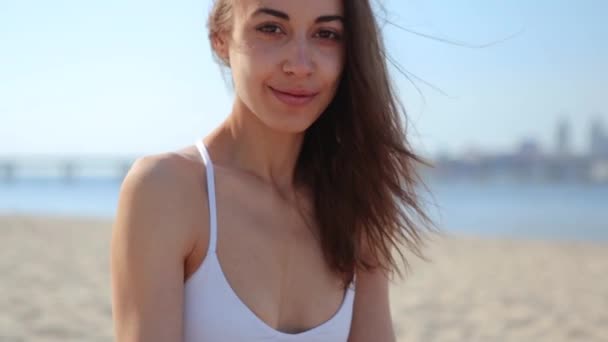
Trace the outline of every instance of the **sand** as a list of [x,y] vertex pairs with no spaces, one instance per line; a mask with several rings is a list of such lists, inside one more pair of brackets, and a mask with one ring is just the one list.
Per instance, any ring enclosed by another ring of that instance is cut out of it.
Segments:
[[[391,291],[391,308],[399,341],[608,341],[608,244],[596,243],[535,241],[460,237],[442,237],[430,243],[427,253],[432,262],[413,261],[411,274],[393,283]],[[0,216],[0,342],[32,341],[112,341],[109,269],[109,241],[112,224],[108,221],[88,219]]]

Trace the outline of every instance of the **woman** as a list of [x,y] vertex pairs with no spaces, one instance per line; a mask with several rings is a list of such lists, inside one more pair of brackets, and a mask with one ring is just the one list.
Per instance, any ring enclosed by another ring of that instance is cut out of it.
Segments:
[[312,0],[217,0],[209,18],[209,35],[216,58],[231,71],[236,96],[231,114],[218,128],[194,145],[173,153],[144,157],[136,161],[122,185],[112,240],[112,266],[113,314],[117,341],[395,341],[389,308],[388,277],[398,266],[393,252],[403,247],[418,255],[424,231],[411,218],[414,213],[428,223],[414,190],[416,184],[415,163],[421,160],[409,149],[400,120],[401,110],[390,87],[381,37],[368,1]]

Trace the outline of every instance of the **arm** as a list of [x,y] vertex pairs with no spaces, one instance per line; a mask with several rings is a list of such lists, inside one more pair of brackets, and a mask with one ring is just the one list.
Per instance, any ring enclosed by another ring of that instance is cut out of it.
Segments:
[[386,274],[380,268],[373,271],[367,272],[360,271],[357,273],[355,299],[354,303],[353,316],[348,342],[366,342],[370,341],[387,342],[394,342],[396,339],[393,327],[389,303],[389,280]]
[[176,175],[170,159],[156,157],[147,157],[136,161],[126,177],[121,188],[116,218],[112,229],[111,252],[111,274],[113,318],[115,338],[117,342],[129,342],[182,341],[182,326],[184,261],[190,249],[187,231],[183,216],[179,211],[181,198],[176,188]]

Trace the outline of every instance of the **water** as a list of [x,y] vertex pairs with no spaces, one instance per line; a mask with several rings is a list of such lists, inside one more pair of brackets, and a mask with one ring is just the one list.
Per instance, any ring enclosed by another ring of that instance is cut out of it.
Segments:
[[[431,207],[431,214],[445,231],[472,235],[571,240],[595,240],[608,241],[608,185],[598,185],[574,183],[570,184],[524,184],[491,182],[487,183],[465,182],[428,182],[438,208]],[[78,180],[71,184],[51,179],[37,179],[21,180],[11,183],[0,183],[0,213],[36,214],[41,215],[81,216],[111,218],[115,215],[120,184],[119,180],[90,178]]]
[[0,213],[69,216],[111,218],[115,215],[120,185],[120,180],[108,178],[101,178],[79,179],[72,183],[68,183],[54,179],[23,179],[8,183],[0,183]]
[[478,183],[474,182],[444,183],[429,184],[439,210],[433,210],[441,227],[449,231],[460,232],[473,235],[499,236],[547,239],[580,240],[597,240],[608,241],[608,185],[600,185],[576,183],[497,183]]

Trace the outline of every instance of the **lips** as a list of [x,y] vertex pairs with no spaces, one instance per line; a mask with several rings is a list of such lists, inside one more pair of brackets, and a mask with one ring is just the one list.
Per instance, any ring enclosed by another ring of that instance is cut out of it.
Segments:
[[273,93],[277,99],[286,104],[290,106],[302,106],[307,104],[311,102],[318,94],[320,93],[305,89],[282,89],[280,90],[269,86],[269,88]]

